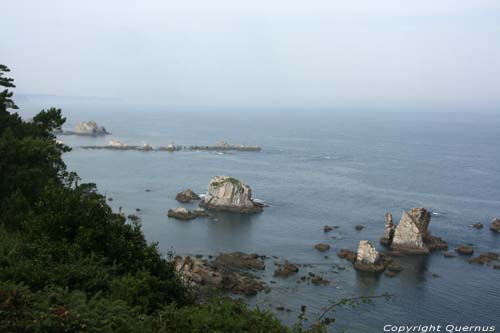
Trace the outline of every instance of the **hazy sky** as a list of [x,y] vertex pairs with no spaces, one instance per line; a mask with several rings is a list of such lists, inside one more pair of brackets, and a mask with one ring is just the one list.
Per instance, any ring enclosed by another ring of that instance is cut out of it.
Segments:
[[399,108],[500,108],[500,1],[476,0],[368,0],[364,1],[310,0],[183,0],[133,1],[129,0],[39,1],[12,0],[2,2],[0,61],[11,68],[20,93],[115,97],[129,101],[171,105],[241,106],[254,107],[359,108],[382,107]]

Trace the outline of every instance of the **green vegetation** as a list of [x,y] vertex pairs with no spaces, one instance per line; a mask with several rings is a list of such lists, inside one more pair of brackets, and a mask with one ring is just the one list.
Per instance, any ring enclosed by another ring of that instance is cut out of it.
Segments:
[[42,111],[29,121],[23,121],[18,114],[10,111],[18,108],[12,99],[13,80],[4,76],[10,69],[0,64],[0,86],[5,87],[0,96],[0,332],[193,332],[282,332],[288,330],[272,315],[225,299],[199,305],[177,276],[173,264],[161,257],[156,244],[147,244],[141,229],[140,220],[132,215],[128,220],[121,214],[114,213],[106,202],[106,198],[98,193],[94,184],[83,184],[75,173],[68,172],[61,155],[70,150],[67,146],[57,143],[52,132],[62,126],[65,120],[60,109],[52,108]]

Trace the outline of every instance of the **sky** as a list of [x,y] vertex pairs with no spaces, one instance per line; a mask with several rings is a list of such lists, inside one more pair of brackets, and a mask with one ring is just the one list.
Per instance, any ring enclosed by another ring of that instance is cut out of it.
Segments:
[[79,1],[57,0],[3,1],[0,23],[0,62],[10,67],[17,84],[17,93],[118,98],[128,102],[183,106],[330,109],[352,108],[445,109],[500,109],[500,0],[365,0],[361,1],[313,0],[135,0],[91,0]]

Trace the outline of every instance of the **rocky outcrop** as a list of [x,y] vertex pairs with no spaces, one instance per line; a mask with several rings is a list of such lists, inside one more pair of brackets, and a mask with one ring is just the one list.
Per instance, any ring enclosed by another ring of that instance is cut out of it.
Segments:
[[258,279],[254,274],[244,271],[244,268],[232,266],[226,261],[216,261],[220,256],[213,261],[202,260],[189,257],[182,258],[178,257],[175,262],[176,270],[181,279],[192,289],[201,293],[212,293],[216,290],[251,296],[256,294],[261,291],[268,290],[266,284]]
[[417,253],[429,253],[428,247],[424,244],[423,237],[423,233],[417,223],[413,218],[408,212],[404,211],[401,218],[400,222],[395,229],[394,236],[392,240],[391,247],[394,249],[401,251]]
[[291,275],[295,274],[299,271],[299,267],[296,265],[287,261],[282,265],[277,265],[277,268],[276,268],[273,276],[276,277],[286,278],[290,276]]
[[178,193],[177,194],[175,198],[178,201],[183,203],[187,203],[193,201],[200,200],[200,197],[195,192],[190,189],[187,189],[183,191]]
[[500,219],[496,217],[492,220],[492,222],[490,226],[490,230],[495,232],[500,233]]
[[76,125],[74,130],[74,134],[79,135],[101,136],[109,134],[103,126],[98,126],[96,122],[94,121],[90,121],[86,122],[81,122]]
[[[436,236],[432,236],[429,230],[429,226],[431,218],[431,214],[424,208],[412,208],[409,212],[403,211],[401,219],[399,223],[395,228],[390,226],[389,218],[387,218],[386,225],[386,233],[380,242],[387,244],[391,244],[391,249],[393,249],[408,254],[425,254],[435,250],[447,250],[448,248],[447,243],[442,239]],[[392,233],[390,229],[394,229],[392,238],[390,238]],[[388,235],[390,239],[386,239]]]
[[253,201],[251,188],[246,184],[241,181],[231,177],[223,176],[214,176],[211,180],[204,198],[200,203],[200,206],[213,210],[227,211],[241,213],[254,213],[263,211],[264,205]]
[[187,209],[183,207],[176,207],[178,208],[169,209],[167,213],[168,218],[169,217],[174,218],[181,220],[189,220],[194,219],[198,217],[204,216],[208,216],[208,213],[202,208],[198,208],[192,211],[190,211]]
[[375,248],[370,242],[366,240],[362,240],[359,244],[357,253],[356,262],[358,262],[368,264],[373,264],[379,260],[380,256],[378,252]]
[[381,272],[385,271],[386,267],[386,263],[382,259],[380,255],[373,245],[367,240],[362,240],[359,244],[356,258],[353,264],[354,268],[361,271],[374,272]]
[[380,243],[384,245],[391,245],[394,235],[395,228],[393,222],[393,218],[392,214],[388,212],[385,217],[386,217],[386,231],[384,237],[380,238]]

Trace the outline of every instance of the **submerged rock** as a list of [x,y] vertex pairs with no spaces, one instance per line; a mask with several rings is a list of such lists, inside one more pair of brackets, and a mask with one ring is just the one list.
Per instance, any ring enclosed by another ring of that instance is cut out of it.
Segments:
[[471,225],[473,228],[478,229],[483,229],[484,225],[481,223],[475,223]]
[[492,262],[493,261],[500,261],[500,255],[497,253],[491,252],[487,252],[485,253],[481,253],[478,257],[466,260],[470,263],[487,264],[488,264]]
[[456,247],[456,252],[463,255],[472,255],[474,253],[474,249],[472,247],[465,245],[460,245],[457,249]]
[[79,135],[83,135],[98,136],[110,134],[106,130],[103,126],[98,126],[96,122],[94,121],[90,121],[86,122],[80,122],[76,125],[74,130],[74,134]]
[[296,274],[299,270],[298,266],[294,264],[287,261],[282,265],[278,265],[277,269],[275,271],[273,276],[276,277],[288,278],[290,275]]
[[355,226],[355,229],[358,231],[360,231],[364,229],[365,227],[364,225],[360,224],[359,224]]
[[193,201],[200,200],[200,197],[195,192],[190,189],[187,189],[183,191],[178,193],[175,198],[178,201],[183,203],[187,203]]
[[223,176],[216,176],[211,179],[204,199],[200,202],[200,206],[205,207],[208,209],[244,213],[254,213],[263,211],[264,204],[253,201],[252,196],[251,188],[246,184],[241,181],[231,177]]
[[330,245],[322,243],[320,243],[315,245],[315,249],[321,252],[324,252],[329,250],[330,249]]
[[353,251],[346,249],[341,249],[338,254],[338,257],[345,259],[351,262],[353,262],[355,261],[357,257],[357,253]]
[[325,225],[323,229],[325,233],[328,232],[329,232],[334,229],[330,226],[329,225]]
[[330,281],[321,277],[317,275],[315,275],[315,276],[311,278],[311,283],[313,283],[315,285],[327,285],[331,282]]
[[490,230],[496,232],[500,233],[500,219],[496,217],[492,220],[492,222],[490,226]]

